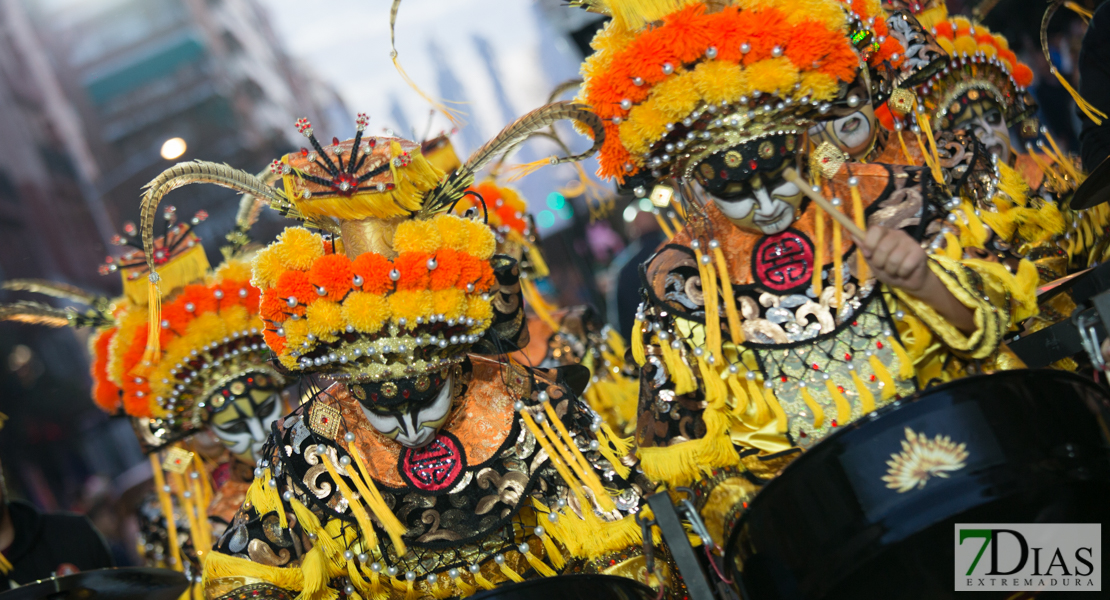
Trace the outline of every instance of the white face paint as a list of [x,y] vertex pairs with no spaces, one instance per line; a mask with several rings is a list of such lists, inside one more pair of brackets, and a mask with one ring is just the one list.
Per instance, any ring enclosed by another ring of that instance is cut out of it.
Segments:
[[418,448],[425,446],[434,439],[439,429],[445,422],[452,404],[452,377],[448,377],[433,402],[417,410],[398,414],[385,415],[376,413],[362,406],[363,413],[371,424],[377,431],[407,447]]
[[270,433],[273,423],[281,416],[284,406],[279,393],[271,393],[260,401],[252,396],[262,394],[263,390],[252,390],[250,394],[239,397],[214,416],[210,427],[212,432],[232,454],[244,462],[255,463],[261,458],[261,451]]
[[775,182],[775,187],[769,190],[762,183],[761,176],[757,175],[751,179],[747,193],[734,198],[725,199],[714,196],[713,200],[722,213],[735,224],[746,229],[755,229],[767,235],[777,234],[785,230],[794,222],[796,209],[801,204],[801,194],[799,188],[792,183],[781,179]]

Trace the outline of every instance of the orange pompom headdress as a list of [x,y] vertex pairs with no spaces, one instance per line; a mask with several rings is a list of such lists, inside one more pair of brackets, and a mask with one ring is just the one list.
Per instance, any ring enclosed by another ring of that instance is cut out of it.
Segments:
[[899,65],[904,58],[901,45],[888,32],[877,0],[807,0],[800,2],[765,0],[641,2],[610,0],[585,2],[589,9],[613,15],[613,19],[591,42],[595,50],[583,66],[584,85],[581,97],[604,121],[607,136],[600,153],[600,175],[622,181],[649,168],[655,178],[666,175],[684,176],[700,158],[724,148],[765,138],[782,147],[830,109],[832,101],[847,100],[847,85],[854,82],[862,63]]
[[1033,72],[1028,66],[1018,61],[1005,38],[961,16],[949,17],[945,2],[933,0],[925,2],[894,0],[893,7],[914,13],[923,26],[930,28],[938,43],[950,57],[950,65],[915,88],[918,99],[927,114],[932,115],[933,130],[950,129],[968,109],[969,103],[989,99],[999,106],[1008,125],[1013,125],[1036,112],[1037,104],[1027,88],[1032,84]]
[[[100,408],[113,414],[121,409],[135,420],[140,439],[147,451],[158,449],[203,428],[209,418],[224,402],[219,389],[238,378],[252,377],[251,386],[268,389],[281,389],[285,379],[270,365],[258,318],[259,290],[250,285],[249,262],[234,255],[237,243],[227,250],[232,257],[213,272],[198,239],[190,230],[207,216],[200,212],[187,223],[178,223],[173,207],[164,209],[165,234],[152,240],[155,264],[161,269],[161,285],[168,295],[160,304],[159,342],[164,350],[156,361],[144,360],[150,309],[146,292],[148,268],[139,241],[116,235],[115,244],[136,248],[118,257],[110,257],[100,269],[103,274],[119,273],[123,281],[124,296],[113,300],[62,285],[38,281],[8,281],[4,287],[69,299],[90,307],[85,313],[26,301],[0,308],[0,318],[57,326],[95,327],[89,343],[92,360],[93,399]],[[240,211],[250,222],[240,222],[236,232],[245,235],[258,212]],[[130,236],[137,231],[133,224],[126,224],[123,231]]]
[[[438,166],[441,148],[429,146],[435,162],[425,155],[420,145],[400,138],[363,136],[368,119],[359,115],[354,139],[321,145],[307,119],[296,124],[311,146],[272,162],[271,172],[283,185],[276,189],[260,178],[222,165],[200,162],[180,164],[153,181],[144,199],[144,233],[162,196],[179,186],[195,182],[213,183],[261,197],[285,215],[303,220],[305,227],[289,227],[254,259],[252,281],[261,291],[260,321],[265,341],[285,370],[292,373],[322,372],[333,378],[369,382],[415,379],[418,393],[421,379],[460,361],[495,323],[496,293],[513,285],[502,280],[502,273],[512,272],[512,261],[495,257],[495,234],[481,218],[463,218],[450,211],[465,196],[479,170],[537,130],[565,118],[588,126],[599,144],[604,134],[596,116],[578,105],[560,101],[527,114],[447,175]],[[147,263],[152,263],[156,245],[146,243]],[[592,153],[593,147],[585,153],[551,162],[578,160]],[[381,393],[397,389],[383,384]]]

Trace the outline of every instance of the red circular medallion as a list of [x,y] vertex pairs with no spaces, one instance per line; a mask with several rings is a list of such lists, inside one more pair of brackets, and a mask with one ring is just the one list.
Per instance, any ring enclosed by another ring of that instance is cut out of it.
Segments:
[[759,284],[774,292],[782,293],[794,291],[809,284],[812,277],[814,265],[814,250],[812,242],[800,232],[789,229],[781,233],[764,237],[757,245],[753,253],[752,271]]
[[439,432],[432,442],[421,448],[406,448],[401,454],[401,473],[410,484],[423,491],[434,492],[448,489],[454,485],[463,471],[465,463],[465,455],[457,439],[445,432]]

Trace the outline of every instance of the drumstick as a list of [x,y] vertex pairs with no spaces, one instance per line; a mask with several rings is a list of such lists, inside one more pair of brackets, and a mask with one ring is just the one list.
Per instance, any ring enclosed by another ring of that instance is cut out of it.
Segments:
[[862,242],[866,237],[866,232],[860,229],[847,215],[836,209],[832,204],[800,177],[796,170],[788,167],[782,174],[783,178],[799,187],[802,192],[821,207],[856,239]]

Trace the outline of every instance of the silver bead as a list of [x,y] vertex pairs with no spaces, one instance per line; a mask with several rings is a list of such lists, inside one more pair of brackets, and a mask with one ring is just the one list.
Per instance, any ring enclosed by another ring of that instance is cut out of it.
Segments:
[[623,99],[620,101],[620,105],[623,110],[629,110],[632,106],[632,102],[628,99]]
[[853,176],[848,179],[848,185],[853,187],[858,185],[859,182],[857,177]]
[[674,72],[674,68],[672,64],[667,62],[662,65],[662,70],[665,75],[669,75]]
[[349,561],[353,559],[354,557],[354,553],[349,550],[344,552],[344,558]]
[[538,537],[543,537],[545,533],[545,529],[541,526],[536,526],[534,529],[533,533]]
[[781,47],[777,45],[773,47],[772,52],[772,56],[778,58],[776,57],[781,57],[783,53],[783,51]]
[[468,566],[468,569],[471,573],[476,574],[480,572],[480,568],[478,564],[472,564]]
[[640,77],[633,77],[632,81],[634,85],[638,87],[643,85],[644,84],[644,80]]
[[399,573],[399,569],[395,566],[391,566],[386,569],[387,576],[388,574],[390,577],[394,577]]
[[358,558],[359,562],[364,563],[366,563],[369,559],[369,555],[366,553],[359,553]]
[[751,48],[750,44],[746,42],[743,42],[740,47],[740,51],[744,54],[746,54],[750,52]]
[[523,542],[518,546],[518,550],[521,554],[525,554],[529,552],[530,552],[530,547],[528,543],[527,542]]
[[344,437],[345,441],[349,442],[353,442],[355,439],[355,434],[352,432],[347,432]]
[[710,46],[712,47],[707,48],[706,53],[705,51],[705,56],[710,59],[714,59],[718,56],[718,51],[716,47]]
[[503,565],[505,562],[505,558],[503,554],[498,554],[494,556],[494,562],[499,565]]
[[349,466],[351,463],[351,458],[348,456],[344,456],[340,458],[339,463],[343,466]]
[[401,278],[400,272],[396,269],[394,269],[390,271],[389,276],[392,281],[397,281]]
[[547,402],[549,398],[549,394],[545,391],[541,391],[537,393],[537,398],[539,402]]
[[456,579],[459,577],[459,573],[458,569],[454,568],[447,570],[447,574],[450,579]]
[[405,579],[408,581],[415,581],[416,577],[416,573],[415,572],[410,570],[405,573]]
[[382,568],[381,564],[380,563],[375,561],[376,562],[371,563],[370,567],[371,571],[375,572],[376,573],[381,572]]

